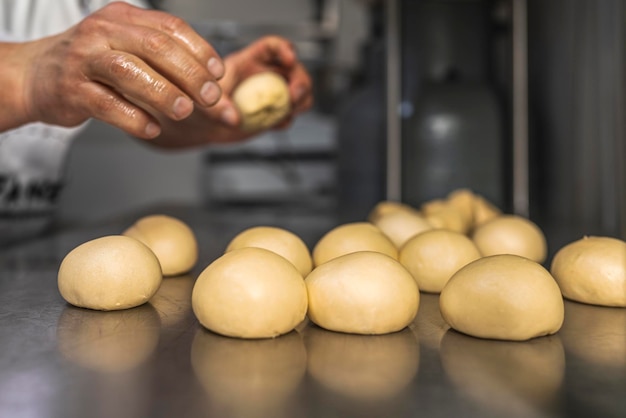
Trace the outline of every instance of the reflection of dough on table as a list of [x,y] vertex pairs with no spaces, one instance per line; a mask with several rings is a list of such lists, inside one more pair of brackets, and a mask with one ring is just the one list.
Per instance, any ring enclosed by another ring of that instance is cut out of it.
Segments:
[[420,297],[420,306],[415,320],[409,327],[418,335],[420,344],[432,349],[439,349],[441,339],[446,332],[451,327],[442,319],[439,307],[439,295],[423,293]]
[[171,277],[165,278],[156,294],[150,299],[149,304],[153,306],[160,317],[162,326],[164,330],[174,327],[183,322],[184,319],[192,314],[191,305],[191,298],[193,286],[195,281],[193,277],[188,274],[183,276]]
[[152,306],[148,304],[132,309],[106,312],[102,312],[66,306],[61,315],[57,325],[58,349],[64,357],[74,363],[86,368],[102,372],[120,373],[133,369],[148,360],[156,348],[159,340],[160,328],[160,321],[158,315]]
[[565,301],[565,321],[559,334],[567,351],[597,366],[605,367],[605,373],[624,373],[626,369],[626,309],[588,305],[576,302]]
[[376,336],[367,336],[338,333],[327,331],[315,326],[311,326],[305,330],[304,336],[308,357],[308,371],[315,380],[334,393],[349,397],[354,400],[373,402],[387,400],[397,395],[408,386],[417,373],[419,364],[419,345],[412,332],[408,329],[395,333]]
[[234,339],[217,335],[200,328],[193,339],[191,350],[191,363],[195,374],[212,402],[216,403],[216,409],[234,411],[233,416],[252,417],[265,417],[290,416],[283,411],[299,386],[306,372],[306,350],[301,336],[296,331],[273,339],[253,340]]
[[538,410],[543,411],[558,403],[558,398],[565,371],[565,355],[562,343],[558,335],[543,337],[523,342],[502,341],[478,339],[449,330],[441,340],[440,355],[443,369],[455,386],[473,400],[504,416],[511,417],[521,417],[534,416]]

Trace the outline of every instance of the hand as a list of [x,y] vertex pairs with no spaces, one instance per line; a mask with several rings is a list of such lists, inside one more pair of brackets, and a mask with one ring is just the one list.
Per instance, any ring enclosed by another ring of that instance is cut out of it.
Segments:
[[[309,109],[313,103],[311,79],[303,65],[298,59],[292,45],[285,39],[275,36],[268,36],[259,39],[245,48],[224,58],[224,62],[226,69],[225,74],[219,82],[223,95],[216,105],[199,109],[190,117],[180,122],[163,121],[164,135],[151,142],[154,144],[166,147],[184,147],[219,142],[233,142],[242,140],[258,133],[243,132],[239,127],[241,116],[232,101],[231,94],[240,82],[250,76],[259,72],[271,70],[283,75],[288,83],[292,103],[290,115],[275,128],[283,129],[290,125],[291,121],[296,115]],[[172,132],[171,136],[165,134],[166,132]]]
[[161,119],[180,121],[190,116],[195,107],[203,109],[215,104],[221,96],[221,90],[216,81],[224,75],[224,63],[212,47],[179,18],[162,12],[137,8],[125,3],[112,3],[87,17],[80,23],[61,34],[26,44],[21,48],[12,50],[11,62],[22,62],[23,66],[18,85],[22,86],[21,102],[17,106],[24,114],[25,122],[39,121],[65,126],[77,125],[92,117],[114,125],[134,136],[147,139],[157,137],[161,132]]

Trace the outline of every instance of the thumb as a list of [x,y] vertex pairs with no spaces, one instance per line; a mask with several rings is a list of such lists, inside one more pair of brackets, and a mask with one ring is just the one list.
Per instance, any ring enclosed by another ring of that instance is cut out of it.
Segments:
[[205,110],[209,114],[214,118],[218,119],[225,125],[232,127],[237,127],[241,122],[241,116],[237,108],[231,98],[226,96],[222,96],[222,98],[213,106]]

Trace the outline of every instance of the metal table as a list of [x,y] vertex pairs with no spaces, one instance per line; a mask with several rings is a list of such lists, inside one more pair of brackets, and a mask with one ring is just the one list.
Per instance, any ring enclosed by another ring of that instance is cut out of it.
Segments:
[[[240,340],[221,337],[201,328],[190,309],[190,295],[196,276],[224,250],[226,244],[240,229],[261,224],[283,226],[298,234],[311,246],[338,221],[331,216],[274,210],[222,211],[166,206],[107,223],[60,230],[39,239],[0,250],[0,417],[286,417],[626,417],[626,309],[604,308],[566,302],[566,322],[558,334],[525,342],[507,342],[476,339],[448,329],[438,312],[438,296],[422,294],[420,309],[414,324],[401,332],[380,336],[360,336],[329,332],[305,322],[290,334],[271,340]],[[165,279],[159,291],[147,305],[123,311],[97,312],[70,306],[59,295],[56,282],[58,266],[65,255],[78,244],[103,235],[119,233],[141,215],[161,212],[183,219],[196,231],[201,251],[198,265],[190,275]]]

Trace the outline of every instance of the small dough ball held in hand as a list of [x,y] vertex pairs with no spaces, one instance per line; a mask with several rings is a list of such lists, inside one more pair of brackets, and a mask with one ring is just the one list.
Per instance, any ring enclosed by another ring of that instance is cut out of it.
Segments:
[[241,248],[252,247],[263,248],[274,252],[291,261],[304,278],[312,269],[312,259],[309,249],[301,238],[288,230],[276,227],[264,226],[258,226],[246,229],[233,238],[226,248],[226,252]]
[[291,262],[271,251],[260,248],[249,247],[230,251],[213,262],[199,275],[192,293],[192,309],[200,323],[211,331],[227,336],[245,338],[270,338],[292,331],[305,317],[307,309],[307,293],[303,278]]
[[400,249],[399,261],[413,276],[417,283],[420,290],[426,292],[439,293],[454,273],[467,264],[481,257],[479,250],[470,239],[461,233],[443,229],[438,229],[424,232],[413,237]]
[[551,266],[551,272],[561,289],[563,296],[569,299],[585,303],[605,306],[620,307],[626,307],[626,242],[615,238],[607,237],[585,237],[561,248],[554,256]]
[[61,263],[58,274],[58,288],[63,298],[69,303],[75,306],[97,310],[116,310],[136,307],[148,301],[157,291],[162,281],[162,274],[158,259],[150,249],[138,240],[124,236],[106,236],[83,243],[68,253]]
[[376,226],[368,222],[354,222],[340,225],[330,230],[318,241],[313,250],[313,257],[314,265],[318,266],[340,256],[359,251],[373,251],[385,254],[397,260],[398,253],[397,248],[389,238]]
[[453,275],[442,291],[440,297],[440,308],[443,319],[455,330],[476,337],[493,339],[521,341],[556,333],[561,327],[564,317],[564,303],[558,286],[548,271],[539,264],[523,257],[512,255],[496,255],[479,259],[467,265]]
[[198,258],[198,246],[196,238],[190,227],[182,221],[173,217],[165,215],[151,215],[142,218],[122,233],[124,235],[134,238],[142,242],[152,250],[159,260],[164,276],[174,276],[189,272],[196,265]]
[[534,223],[528,219],[517,215],[502,215],[487,222],[476,228],[473,233],[472,238],[483,256],[503,254],[511,254],[525,257],[538,263],[543,263],[547,256],[547,244],[546,239],[541,229]]
[[284,78],[278,74],[273,72],[263,72],[250,76],[238,85],[233,94],[233,100],[241,115],[242,121],[241,129],[251,132],[254,132],[270,128],[278,123],[288,115],[291,107],[289,89],[287,84]]
[[368,251],[362,251],[349,254],[336,258],[314,269],[305,279],[309,301],[308,318],[320,327],[334,331],[359,334],[384,334],[401,330],[411,323],[416,316],[419,304],[419,288],[410,274],[398,261],[384,254]]

